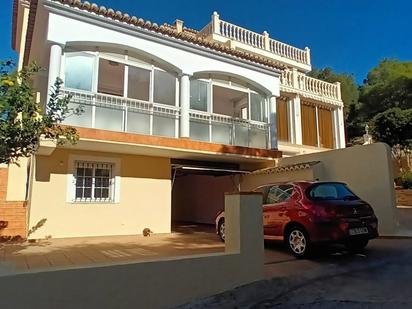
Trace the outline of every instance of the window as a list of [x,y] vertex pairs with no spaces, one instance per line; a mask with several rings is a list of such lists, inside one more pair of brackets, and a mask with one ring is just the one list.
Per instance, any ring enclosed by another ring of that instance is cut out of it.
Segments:
[[190,83],[190,108],[196,110],[208,112],[208,82],[197,80],[191,80]]
[[114,191],[113,164],[109,163],[86,162],[76,161],[75,164],[75,193],[74,200],[77,202],[114,202]]
[[278,203],[283,202],[289,199],[293,193],[293,185],[277,185],[269,187],[266,198],[264,204],[274,204]]
[[317,184],[309,188],[307,192],[308,197],[313,200],[354,200],[359,198],[351,191],[349,189],[345,184],[341,183],[320,183],[322,184]]
[[80,55],[67,56],[65,62],[65,82],[64,87],[69,88],[83,90],[88,91],[92,91],[93,79],[94,63],[95,59],[94,56]]
[[250,96],[251,119],[252,120],[262,122],[266,122],[265,111],[265,102],[264,98],[260,95],[255,93],[251,93]]
[[154,102],[164,104],[171,105],[175,106],[176,100],[175,94],[176,92],[176,77],[171,74],[170,73],[158,70],[154,70]]
[[120,96],[124,96],[124,75],[125,65],[114,61],[103,59],[99,59],[98,85],[98,92],[108,94]]
[[129,66],[128,71],[128,93],[127,97],[140,100],[149,101],[150,81],[150,72],[151,71],[131,66]]

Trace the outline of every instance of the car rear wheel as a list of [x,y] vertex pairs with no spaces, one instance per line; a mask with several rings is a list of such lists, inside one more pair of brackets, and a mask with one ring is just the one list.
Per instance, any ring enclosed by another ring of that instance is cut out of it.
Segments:
[[220,237],[223,242],[225,241],[225,224],[224,219],[222,219],[219,221],[218,228],[218,233]]
[[287,232],[285,236],[285,239],[289,249],[293,255],[299,258],[307,257],[309,254],[311,246],[309,238],[307,233],[303,228],[299,227],[291,227]]
[[361,239],[363,240],[350,240],[345,243],[345,247],[351,252],[360,252],[364,250],[368,244],[369,240]]

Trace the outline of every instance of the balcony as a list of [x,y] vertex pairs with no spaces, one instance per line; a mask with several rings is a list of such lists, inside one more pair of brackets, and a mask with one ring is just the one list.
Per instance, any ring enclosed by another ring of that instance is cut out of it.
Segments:
[[[64,123],[70,125],[81,127],[92,128],[156,136],[179,137],[178,131],[180,118],[180,107],[173,106],[111,95],[71,89],[63,89],[62,94],[71,96],[69,107],[74,108],[82,106],[83,112],[80,116],[74,115],[67,118]],[[233,117],[225,115],[194,110],[190,110],[190,135],[193,140],[204,141],[219,144],[250,147],[266,149],[268,145],[269,124],[261,122]]]
[[286,64],[286,65],[294,67],[308,73],[311,69],[310,52],[310,48],[300,49],[270,38],[268,33],[266,31],[262,34],[257,33],[225,21],[221,20],[218,14],[214,12],[211,22],[204,27],[200,32],[200,35],[223,43],[229,42],[233,48],[245,50]]
[[297,93],[302,95],[308,97],[321,101],[329,103],[336,105],[342,105],[341,97],[340,82],[332,83],[327,82],[314,78],[310,77],[294,69],[292,70],[284,70],[281,75],[280,82],[280,90],[286,92],[293,93]]

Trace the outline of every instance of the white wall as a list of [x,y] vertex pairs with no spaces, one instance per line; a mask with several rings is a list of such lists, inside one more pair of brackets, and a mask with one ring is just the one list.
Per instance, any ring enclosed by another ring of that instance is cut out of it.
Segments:
[[[55,14],[50,12],[48,29],[47,40],[61,45],[82,43],[91,46],[96,46],[109,45],[116,46],[145,55],[167,64],[171,67],[178,73],[192,74],[198,72],[211,72],[229,74],[240,78],[247,81],[258,88],[269,94],[279,96],[279,79],[274,71],[272,74],[268,69],[264,74],[265,69],[261,68],[256,63],[243,64],[232,57],[222,54],[218,56],[213,56],[214,52],[205,48],[197,47],[193,44],[179,42],[175,39],[168,39],[164,36],[155,34],[147,30],[142,30],[136,31],[137,27],[130,26],[106,19],[103,23],[105,27],[100,26],[102,22],[98,22],[91,19],[84,21]],[[112,30],[112,23],[114,27]]]
[[345,149],[335,150],[280,159],[280,165],[287,165],[301,162],[316,161],[321,161],[321,168],[316,170],[314,174],[315,178],[321,181],[341,181],[347,183],[354,192],[373,207],[379,220],[379,232],[383,235],[392,235],[397,233],[396,227],[397,225],[394,181],[393,164],[390,148],[385,144],[379,143],[369,145],[350,147]]

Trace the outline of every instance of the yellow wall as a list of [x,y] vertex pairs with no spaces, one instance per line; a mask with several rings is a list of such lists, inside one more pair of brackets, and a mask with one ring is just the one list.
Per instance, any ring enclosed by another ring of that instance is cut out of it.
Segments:
[[[35,160],[30,201],[29,230],[44,218],[46,223],[29,236],[29,238],[41,238],[49,236],[56,238],[67,237],[141,234],[143,229],[148,227],[155,233],[170,233],[171,219],[171,174],[170,159],[162,158],[77,151],[58,149],[50,156],[36,156]],[[104,159],[109,158],[120,160],[120,198],[119,203],[73,203],[68,201],[68,187],[70,164],[70,158],[74,156],[85,156]]]
[[16,164],[11,164],[8,166],[9,172],[7,192],[7,196],[6,201],[22,201],[26,199],[26,186],[28,174],[28,170],[29,158],[20,158]]

